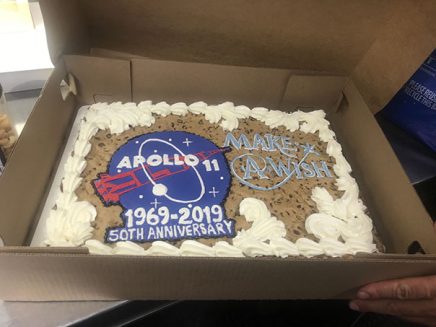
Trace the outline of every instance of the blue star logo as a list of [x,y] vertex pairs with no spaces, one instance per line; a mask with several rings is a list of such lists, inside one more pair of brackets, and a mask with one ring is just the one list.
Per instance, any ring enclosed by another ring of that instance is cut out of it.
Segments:
[[308,156],[310,154],[314,154],[318,156],[319,156],[319,154],[316,150],[315,152],[315,146],[307,143],[305,144],[301,144],[301,148],[302,147],[304,152],[303,155],[304,156]]

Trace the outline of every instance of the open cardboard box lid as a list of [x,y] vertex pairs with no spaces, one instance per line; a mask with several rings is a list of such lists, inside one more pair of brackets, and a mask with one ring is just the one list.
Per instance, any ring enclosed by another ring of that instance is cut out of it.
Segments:
[[[61,2],[44,0],[41,4],[47,30],[50,52],[56,67],[30,117],[0,182],[0,234],[7,246],[0,249],[0,298],[10,300],[155,299],[200,299],[319,298],[350,297],[357,287],[367,282],[389,278],[436,273],[436,240],[430,219],[368,108],[377,111],[403,84],[435,45],[435,30],[430,18],[436,9],[427,2],[392,1],[365,2],[281,1],[273,3],[236,1],[226,8],[219,2],[185,1],[182,5],[173,1],[148,2],[136,1],[75,1]],[[201,100],[211,103],[230,101],[240,104],[286,110],[297,107],[309,109],[324,107],[353,168],[365,201],[388,250],[388,254],[358,256],[352,259],[258,258],[164,258],[121,256],[95,256],[80,248],[34,248],[28,247],[73,119],[79,105],[102,101],[140,101],[145,99],[190,102]],[[78,92],[62,99],[59,86],[68,73],[75,78]],[[427,255],[406,255],[420,245]]]

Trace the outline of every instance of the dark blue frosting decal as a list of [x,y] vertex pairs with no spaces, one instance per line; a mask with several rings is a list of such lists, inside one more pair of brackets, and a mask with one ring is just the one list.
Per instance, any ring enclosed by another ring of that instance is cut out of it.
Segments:
[[106,174],[102,174],[93,182],[97,193],[105,205],[120,204],[124,209],[121,215],[123,227],[107,228],[105,239],[108,243],[123,241],[149,242],[159,240],[167,240],[172,241],[186,239],[231,237],[235,235],[234,221],[226,217],[223,203],[228,195],[231,179],[228,164],[223,152],[230,151],[229,147],[219,148],[209,140],[191,133],[176,131],[148,133],[131,139],[114,153]]
[[[259,134],[255,134],[251,140],[242,132],[237,138],[229,131],[224,142],[224,148],[229,146],[238,150],[248,150],[252,152],[247,152],[236,157],[231,161],[230,166],[232,173],[242,184],[259,191],[268,191],[276,189],[284,185],[293,177],[297,179],[314,178],[329,178],[333,177],[325,161],[315,161],[307,162],[310,156],[319,156],[319,152],[315,151],[315,146],[310,144],[301,144],[294,142],[290,137],[267,134],[263,136]],[[279,181],[269,186],[260,186],[255,183],[259,180],[277,180],[278,177]],[[274,161],[268,154],[272,152],[279,152],[287,159]]]

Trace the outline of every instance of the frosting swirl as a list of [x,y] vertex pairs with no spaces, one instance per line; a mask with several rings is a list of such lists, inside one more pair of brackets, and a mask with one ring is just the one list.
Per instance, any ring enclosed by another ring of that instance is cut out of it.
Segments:
[[90,254],[104,255],[108,255],[113,254],[113,249],[109,246],[105,245],[101,242],[96,240],[92,240],[92,239],[86,241],[84,247],[88,248]]
[[341,234],[341,230],[345,224],[344,222],[334,217],[321,213],[316,213],[318,214],[313,214],[308,217],[305,222],[305,227],[308,233],[315,235],[319,239],[327,238],[337,240]]
[[237,118],[235,117],[231,117],[233,118],[226,119],[222,121],[221,120],[220,126],[225,130],[231,131],[239,127],[239,122]]
[[334,239],[328,238],[321,238],[319,242],[319,244],[324,250],[325,254],[326,254],[333,257],[339,257],[344,255],[348,253],[349,251],[348,247],[344,243]]
[[311,198],[316,204],[319,212],[345,220],[347,219],[347,211],[343,204],[343,201],[339,201],[342,199],[334,200],[328,191],[324,188],[316,187],[312,190],[312,194]]
[[362,216],[351,218],[347,223],[345,227],[341,230],[341,234],[342,238],[346,241],[350,239],[359,240],[365,242],[372,243],[373,239],[372,231],[373,225],[372,227],[372,222],[368,216],[362,214]]
[[130,241],[125,241],[123,242],[118,242],[117,241],[116,246],[113,250],[113,253],[119,255],[133,255],[142,256],[146,254],[145,250],[140,246]]
[[284,237],[286,234],[286,229],[284,223],[276,218],[271,216],[266,219],[260,219],[253,222],[252,226],[247,233],[249,232],[250,234],[255,235],[255,238],[262,241],[274,239]]
[[257,120],[264,122],[267,116],[269,111],[267,108],[261,107],[256,107],[251,110],[251,117]]
[[75,143],[74,148],[74,156],[76,157],[80,157],[84,158],[89,152],[91,149],[91,144],[87,142],[80,140],[79,140]]
[[151,101],[144,101],[140,103],[139,103],[137,107],[138,117],[138,122],[135,126],[145,126],[149,127],[153,124],[155,123],[155,119],[152,114],[151,110],[152,106]]
[[300,254],[309,258],[319,255],[320,255],[324,254],[324,250],[320,244],[309,239],[305,238],[301,238],[297,240],[295,244]]
[[70,156],[64,166],[64,169],[67,174],[71,173],[73,174],[80,175],[83,171],[86,166],[86,162],[83,158],[76,156]]
[[292,114],[288,114],[284,117],[284,121],[283,123],[286,128],[291,132],[293,132],[299,129],[299,120]]
[[78,140],[84,141],[87,142],[97,133],[98,129],[95,125],[94,123],[88,123],[87,121],[83,120],[82,121],[79,133]]
[[239,213],[245,217],[248,222],[252,222],[258,220],[269,218],[271,215],[266,205],[263,201],[253,198],[244,198],[241,202],[239,206]]
[[269,245],[270,245],[273,250],[274,254],[279,257],[285,258],[289,256],[297,256],[300,254],[296,245],[292,242],[284,238],[276,238],[271,240]]
[[62,191],[64,192],[71,193],[75,191],[80,184],[82,180],[83,179],[76,174],[68,174],[63,178],[62,183]]
[[221,112],[215,109],[213,110],[207,110],[205,113],[205,119],[211,123],[212,124],[218,123],[221,120],[222,116]]
[[205,113],[207,109],[207,104],[204,102],[201,101],[193,103],[188,107],[190,112],[194,114],[203,114]]
[[77,201],[77,197],[75,193],[73,192],[61,192],[61,193],[56,202],[56,207],[59,209],[68,209],[72,203]]
[[51,210],[47,223],[47,231],[48,239],[45,243],[51,246],[79,246],[92,236],[93,229],[90,223],[95,220],[96,214],[96,208],[89,203],[90,202],[82,201],[71,203],[68,209],[63,209]]
[[171,109],[169,104],[165,102],[159,102],[151,108],[151,112],[162,116],[165,117],[171,114]]
[[215,254],[215,250],[212,248],[196,241],[191,240],[187,240],[182,243],[182,244],[180,248],[180,254],[183,256],[192,256],[207,257],[211,257],[216,256]]
[[[240,248],[245,255],[251,257],[264,256],[273,255],[274,253],[273,248],[269,244],[248,236],[241,236],[234,239],[233,242],[236,247]],[[249,234],[244,234],[247,235]]]
[[216,256],[221,257],[244,257],[242,250],[224,241],[219,241],[214,245],[213,249],[215,250]]
[[350,253],[354,255],[358,253],[370,253],[377,252],[376,245],[371,242],[366,242],[361,240],[355,239],[347,239],[345,243],[348,248]]
[[171,110],[171,113],[175,115],[181,116],[185,116],[188,112],[188,108],[186,104],[182,102],[179,102],[174,104],[170,106]]
[[238,119],[245,119],[250,117],[251,113],[251,109],[246,106],[242,105],[239,105],[234,108],[235,115],[236,115]]
[[153,242],[151,247],[146,251],[147,255],[154,256],[181,256],[179,248],[165,242],[160,241],[156,241],[154,242]]
[[264,123],[271,128],[276,128],[283,125],[287,117],[287,114],[281,111],[270,111],[266,116],[264,119]]
[[152,106],[152,102],[149,100],[145,100],[147,101],[142,101],[137,105],[138,109],[142,111],[147,112],[147,111],[151,113]]

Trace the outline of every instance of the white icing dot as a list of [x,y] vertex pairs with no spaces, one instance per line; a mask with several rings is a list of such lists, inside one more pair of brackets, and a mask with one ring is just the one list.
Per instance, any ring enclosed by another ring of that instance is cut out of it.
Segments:
[[168,141],[171,142],[172,140],[173,139],[169,138]]
[[121,173],[121,169],[118,169],[117,172],[120,173]]
[[153,187],[152,193],[157,196],[162,196],[166,194],[168,190],[166,186],[163,184],[155,184]]
[[144,196],[143,195],[139,195],[139,198],[142,199],[143,199]]
[[139,141],[135,141],[136,144],[139,144]]
[[220,180],[224,180],[224,177],[222,176],[221,175]]
[[192,204],[188,204],[188,207],[191,208],[192,208]]
[[157,153],[158,151],[159,150],[154,150],[154,153]]

